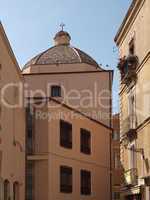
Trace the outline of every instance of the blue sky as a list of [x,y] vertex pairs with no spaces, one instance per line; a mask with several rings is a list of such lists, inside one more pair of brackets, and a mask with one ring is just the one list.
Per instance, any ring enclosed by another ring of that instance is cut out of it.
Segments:
[[[77,47],[89,54],[100,64],[104,66],[109,65],[108,69],[114,69],[115,71],[113,90],[113,112],[117,112],[119,108],[118,97],[118,73],[116,69],[116,65],[118,60],[118,53],[114,43],[114,37],[132,0],[60,0],[12,0],[14,1],[6,0],[4,1],[0,0],[0,19],[2,22],[15,54],[21,68],[30,58],[53,45],[53,38],[56,32],[60,29],[59,24],[62,22],[66,24],[65,30],[66,30],[71,34],[72,40],[72,45]],[[112,50],[115,46],[115,51]]]

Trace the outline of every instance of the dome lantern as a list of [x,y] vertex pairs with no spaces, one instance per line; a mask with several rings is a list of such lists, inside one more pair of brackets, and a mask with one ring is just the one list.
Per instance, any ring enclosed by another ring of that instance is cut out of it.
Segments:
[[56,34],[54,38],[54,40],[55,46],[60,45],[70,45],[71,35],[70,37],[69,33],[63,30],[65,25],[65,24],[62,23],[60,26],[61,26],[62,30],[57,33]]
[[69,34],[70,33],[68,33],[64,31],[60,31],[55,35],[54,40],[54,42],[55,46],[60,45],[70,45],[70,42],[71,38]]

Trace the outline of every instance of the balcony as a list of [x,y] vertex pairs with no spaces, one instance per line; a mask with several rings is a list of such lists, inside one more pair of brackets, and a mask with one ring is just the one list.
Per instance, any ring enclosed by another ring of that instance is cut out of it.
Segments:
[[137,123],[136,116],[135,114],[133,114],[129,115],[124,121],[123,119],[122,128],[122,135],[126,135],[130,137],[132,135],[136,133],[136,127]]
[[128,170],[124,173],[125,185],[127,186],[131,185],[132,186],[137,185],[138,181],[138,177],[137,168],[133,168]]
[[131,81],[132,83],[134,82],[135,84],[137,77],[136,71],[138,64],[138,57],[134,55],[129,55],[128,57],[124,56],[125,57],[121,58],[118,64],[118,68],[121,74],[121,82],[126,85],[130,85]]
[[122,83],[128,85],[133,81],[135,82],[137,77],[135,70],[128,70],[122,79]]

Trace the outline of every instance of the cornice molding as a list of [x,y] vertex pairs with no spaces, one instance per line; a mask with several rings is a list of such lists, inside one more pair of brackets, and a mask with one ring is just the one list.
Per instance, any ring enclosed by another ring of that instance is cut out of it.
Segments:
[[145,1],[146,0],[133,0],[133,1],[128,10],[126,15],[125,16],[123,21],[115,37],[114,41],[115,41],[117,45],[118,47],[121,42],[123,38],[128,31],[131,26],[134,22],[137,16],[143,5]]

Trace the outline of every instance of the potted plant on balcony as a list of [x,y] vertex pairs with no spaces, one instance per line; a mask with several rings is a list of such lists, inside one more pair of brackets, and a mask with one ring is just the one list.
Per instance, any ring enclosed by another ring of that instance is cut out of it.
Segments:
[[120,71],[121,75],[121,79],[122,83],[127,84],[125,85],[129,85],[132,82],[136,82],[137,77],[136,73],[136,69],[138,65],[138,57],[134,55],[131,54],[127,57],[125,56],[119,59],[118,68]]

